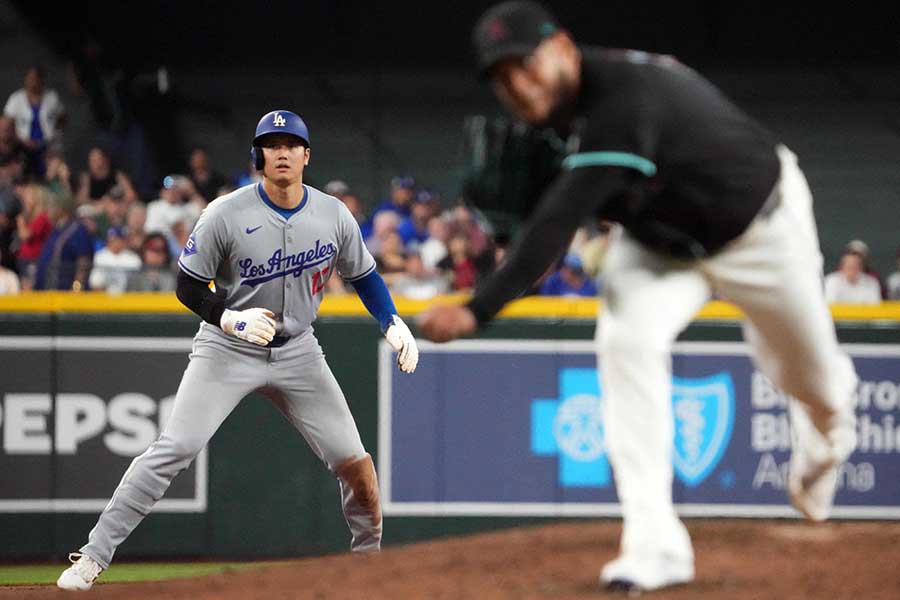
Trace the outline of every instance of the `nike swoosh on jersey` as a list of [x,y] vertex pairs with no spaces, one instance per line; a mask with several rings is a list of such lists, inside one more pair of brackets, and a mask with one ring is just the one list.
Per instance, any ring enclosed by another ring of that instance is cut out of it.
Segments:
[[263,226],[256,226],[258,227],[250,228],[249,227],[245,229],[246,234],[251,234],[262,227]]

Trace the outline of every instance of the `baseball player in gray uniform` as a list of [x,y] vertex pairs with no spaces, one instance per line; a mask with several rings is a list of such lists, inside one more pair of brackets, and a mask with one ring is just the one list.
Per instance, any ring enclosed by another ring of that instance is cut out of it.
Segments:
[[178,473],[184,471],[243,397],[256,389],[265,394],[302,435],[339,481],[344,515],[352,535],[351,552],[370,552],[380,550],[382,523],[377,480],[372,458],[365,450],[342,391],[329,368],[312,329],[327,280],[336,273],[352,284],[398,354],[398,366],[405,374],[415,371],[419,353],[411,332],[398,315],[382,278],[375,272],[375,262],[362,241],[359,226],[341,201],[303,183],[303,172],[310,159],[308,128],[302,119],[291,111],[279,110],[264,115],[257,126],[251,153],[263,180],[216,199],[204,210],[179,260],[178,299],[203,318],[169,421],[157,440],[131,464],[80,552],[69,556],[74,563],[59,576],[58,587],[71,590],[88,590],[102,570],[108,568],[116,549],[151,510]]

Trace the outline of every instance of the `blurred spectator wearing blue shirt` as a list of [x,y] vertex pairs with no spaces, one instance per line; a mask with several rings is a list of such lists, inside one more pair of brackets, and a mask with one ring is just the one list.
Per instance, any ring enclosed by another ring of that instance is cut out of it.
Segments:
[[74,199],[70,196],[54,196],[51,202],[51,218],[55,223],[54,229],[43,245],[42,252],[37,264],[34,288],[38,290],[73,290],[78,291],[86,289],[93,256],[93,239],[88,229],[75,215]]
[[435,197],[430,191],[422,189],[418,192],[412,205],[410,216],[402,220],[397,230],[406,246],[415,248],[429,239],[428,222],[436,214],[434,201]]
[[540,286],[539,294],[547,296],[580,296],[589,297],[598,295],[598,290],[596,285],[585,272],[580,257],[576,254],[570,253],[565,256],[558,270],[551,274]]
[[398,176],[391,179],[391,187],[390,198],[377,205],[370,215],[368,220],[360,226],[364,239],[368,238],[372,233],[375,218],[380,213],[386,211],[391,211],[396,213],[401,221],[411,215],[411,205],[413,201],[415,192],[415,180],[410,176]]

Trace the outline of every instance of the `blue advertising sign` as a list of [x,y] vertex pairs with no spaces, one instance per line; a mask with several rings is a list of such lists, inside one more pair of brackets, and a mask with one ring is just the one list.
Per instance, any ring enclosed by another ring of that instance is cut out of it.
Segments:
[[[420,342],[421,357],[415,377],[399,376],[386,343],[381,347],[379,383],[379,471],[386,515],[465,515],[618,516],[619,512],[612,470],[606,453],[603,417],[603,398],[592,341],[466,340],[440,345]],[[672,386],[674,498],[681,515],[769,517],[800,516],[787,501],[786,484],[791,441],[787,397],[751,364],[749,346],[741,343],[687,342],[674,345]],[[900,518],[900,347],[888,345],[844,345],[857,367],[858,449],[841,469],[833,516],[840,518]]]

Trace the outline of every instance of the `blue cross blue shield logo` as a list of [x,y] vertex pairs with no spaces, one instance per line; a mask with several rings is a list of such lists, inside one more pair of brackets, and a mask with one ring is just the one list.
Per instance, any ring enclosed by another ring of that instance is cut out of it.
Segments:
[[558,474],[559,483],[564,487],[602,487],[610,484],[610,469],[605,450],[602,420],[602,407],[597,370],[592,368],[567,368],[559,371],[559,399],[537,399],[532,402],[531,413],[531,451],[538,456],[558,456],[559,463]]
[[[531,409],[531,450],[534,455],[559,457],[558,483],[564,487],[605,487],[611,483],[610,467],[606,453],[602,412],[602,400],[597,368],[566,368],[559,371],[559,399],[533,399]],[[674,422],[674,442],[673,461],[675,474],[684,484],[693,487],[705,480],[718,464],[731,438],[734,418],[734,384],[729,372],[721,372],[705,378],[672,378],[672,402]]]
[[702,482],[718,464],[731,437],[734,417],[734,384],[729,372],[721,372],[708,377],[693,379],[673,377],[672,399],[675,431],[673,461],[676,476],[685,484],[692,487]]

